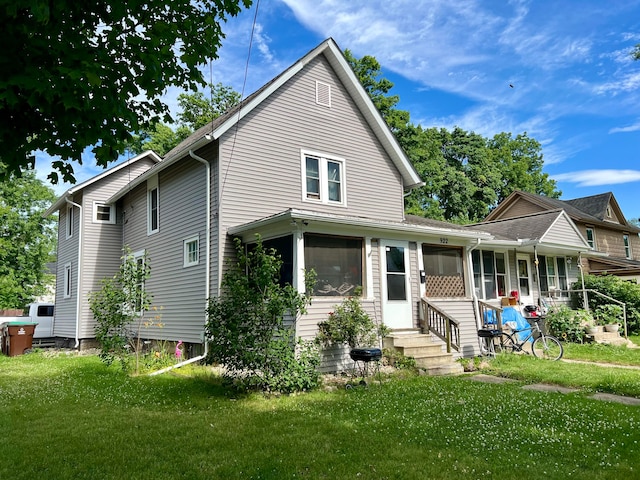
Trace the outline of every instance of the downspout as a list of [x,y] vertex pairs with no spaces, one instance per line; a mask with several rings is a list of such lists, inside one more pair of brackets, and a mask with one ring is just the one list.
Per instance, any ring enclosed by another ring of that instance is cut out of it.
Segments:
[[480,316],[479,312],[478,299],[476,295],[474,279],[473,264],[471,256],[471,252],[480,246],[481,242],[481,238],[477,238],[475,245],[466,248],[467,259],[468,267],[468,272],[470,275],[470,285],[472,293],[472,302],[474,310],[474,314],[476,322],[476,329],[479,329],[478,320]]
[[[211,166],[209,162],[203,158],[195,154],[193,150],[189,150],[190,157],[205,165],[206,169],[206,194],[207,198],[206,207],[206,260],[205,289],[205,312],[207,307],[210,291],[211,277],[210,279],[211,255],[211,175]],[[165,368],[151,373],[150,376],[158,375],[183,366],[205,359],[208,354],[208,343],[204,335],[204,329],[203,334],[204,350],[203,354]],[[206,327],[207,318],[205,313],[205,323],[203,327]]]
[[77,287],[76,313],[75,338],[74,348],[77,349],[79,346],[79,327],[80,319],[81,297],[81,287],[82,283],[81,279],[82,273],[82,241],[83,219],[83,210],[82,206],[72,201],[67,197],[65,197],[65,202],[79,209],[78,236],[78,264]]

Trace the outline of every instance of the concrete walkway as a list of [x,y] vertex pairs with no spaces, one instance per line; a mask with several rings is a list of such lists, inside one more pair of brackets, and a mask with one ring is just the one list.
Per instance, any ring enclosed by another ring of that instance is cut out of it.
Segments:
[[[586,397],[592,399],[617,403],[633,406],[640,406],[640,398],[629,397],[605,393],[595,393]],[[521,386],[523,390],[547,392],[566,394],[580,392],[580,389],[564,387],[563,386],[547,384],[529,384]],[[509,383],[517,383],[518,380],[483,374],[467,375],[466,377],[468,380],[486,383],[500,384]],[[610,367],[628,368],[640,370],[640,367],[614,365],[608,364],[595,364],[599,366]],[[594,362],[587,362],[568,360],[562,360],[571,363],[575,363],[594,364]]]

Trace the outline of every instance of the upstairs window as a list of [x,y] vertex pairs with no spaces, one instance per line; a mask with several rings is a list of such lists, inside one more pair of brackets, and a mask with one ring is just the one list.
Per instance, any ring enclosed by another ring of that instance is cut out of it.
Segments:
[[625,255],[627,259],[631,259],[632,257],[629,235],[627,234],[623,234],[623,240],[625,251]]
[[93,202],[93,223],[104,223],[115,224],[115,208],[111,205],[104,204],[97,202]]
[[587,242],[589,246],[595,249],[596,247],[595,236],[595,232],[593,228],[591,227],[587,227],[586,230]]
[[319,203],[345,205],[345,186],[344,159],[331,158],[320,155],[312,154],[303,154],[302,159],[303,181],[304,190],[303,195],[303,201],[317,202]]
[[150,235],[159,231],[159,199],[158,180],[157,176],[147,180],[147,201],[148,233]]
[[66,224],[66,238],[70,238],[73,236],[74,224],[74,210],[72,206],[67,207]]

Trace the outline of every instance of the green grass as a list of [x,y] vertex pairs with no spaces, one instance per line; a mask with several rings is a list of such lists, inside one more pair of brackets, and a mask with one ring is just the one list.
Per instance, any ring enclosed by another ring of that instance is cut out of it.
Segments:
[[[322,390],[303,395],[266,398],[260,395],[239,396],[222,386],[220,379],[200,369],[154,377],[130,377],[102,365],[96,357],[48,357],[39,353],[14,358],[0,357],[0,424],[2,428],[0,478],[147,479],[342,479],[463,479],[467,478],[542,479],[587,478],[605,479],[638,478],[640,447],[640,408],[587,399],[583,393],[565,395],[521,390],[521,383],[501,385],[475,383],[464,377],[412,377],[371,384],[368,388]],[[529,371],[553,371],[561,363],[529,359],[514,355],[491,362],[505,369],[520,363]]]
[[[564,358],[578,360],[624,365],[631,365],[640,367],[640,348],[629,348],[625,346],[616,346],[601,344],[586,344],[564,343]],[[639,337],[630,337],[634,343],[639,342]]]

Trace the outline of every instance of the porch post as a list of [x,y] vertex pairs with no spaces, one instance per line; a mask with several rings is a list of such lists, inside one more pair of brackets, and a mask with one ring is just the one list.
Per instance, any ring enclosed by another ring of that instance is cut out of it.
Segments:
[[294,284],[293,287],[301,293],[305,293],[304,268],[305,270],[304,251],[304,241],[303,232],[298,228],[293,234],[293,280]]

